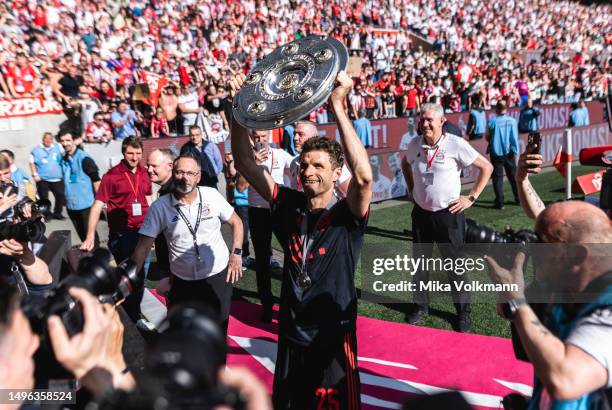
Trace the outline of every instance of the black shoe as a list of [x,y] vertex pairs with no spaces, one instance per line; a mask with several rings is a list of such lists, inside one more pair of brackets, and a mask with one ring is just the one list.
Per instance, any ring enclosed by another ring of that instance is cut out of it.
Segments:
[[60,220],[64,220],[67,218],[61,214],[53,214],[52,217],[53,219]]
[[504,204],[496,204],[495,203],[494,208],[500,210],[504,210],[505,208]]
[[469,313],[465,312],[467,313],[460,313],[458,316],[457,328],[458,332],[463,333],[469,333],[471,329],[471,321],[469,315]]
[[272,323],[273,315],[273,311],[271,307],[269,308],[262,308],[261,319],[262,322],[268,324]]
[[418,323],[429,314],[428,309],[424,308],[417,308],[410,313],[406,315],[405,319],[407,323],[414,325]]

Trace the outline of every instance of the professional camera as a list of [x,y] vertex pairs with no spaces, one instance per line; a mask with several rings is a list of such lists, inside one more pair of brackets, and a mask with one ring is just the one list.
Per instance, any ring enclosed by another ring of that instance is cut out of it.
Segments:
[[[15,213],[21,220],[32,219],[43,217],[50,213],[51,203],[50,201],[45,199],[41,199],[37,201],[32,201],[29,197],[25,197],[17,203],[14,207]],[[28,205],[30,206],[31,214],[29,218],[25,216],[25,209]]]
[[18,187],[12,183],[8,183],[4,182],[6,183],[0,183],[0,194],[4,195],[5,196],[17,195],[19,191]]
[[14,239],[19,242],[39,242],[44,238],[45,230],[45,225],[41,218],[40,217],[33,219],[29,219],[15,224],[9,221],[7,221],[0,223],[0,240]]
[[[495,231],[494,229],[484,225],[478,224],[475,220],[467,218],[466,223],[465,242],[469,244],[483,244],[482,252],[490,255],[494,257],[500,265],[507,268],[512,267],[515,258],[518,251],[525,251],[528,244],[539,242],[539,238],[534,231],[526,229],[515,231],[510,226],[506,226],[504,232]],[[501,245],[503,244],[510,245],[503,248],[495,245]]]
[[32,330],[41,336],[41,345],[35,356],[37,368],[37,374],[49,378],[62,378],[66,376],[66,372],[55,359],[48,339],[47,326],[48,316],[55,315],[59,316],[70,336],[80,333],[83,329],[84,319],[81,304],[67,292],[72,287],[84,288],[97,297],[101,302],[115,304],[124,299],[132,293],[138,291],[143,285],[143,279],[138,275],[135,264],[130,260],[126,260],[115,268],[110,265],[112,255],[106,249],[97,249],[92,256],[85,257],[80,261],[76,272],[67,276],[52,290],[44,297],[36,298],[32,297],[24,299],[22,303],[22,311],[29,320]]
[[209,310],[199,304],[187,304],[178,307],[170,312],[166,320],[160,327],[160,334],[147,353],[145,374],[140,377],[138,390],[129,393],[117,392],[100,404],[99,409],[157,409],[162,410],[177,409],[212,409],[221,406],[237,410],[244,409],[246,405],[239,392],[220,383],[218,379],[218,372],[225,366],[226,346],[226,338],[219,328]]

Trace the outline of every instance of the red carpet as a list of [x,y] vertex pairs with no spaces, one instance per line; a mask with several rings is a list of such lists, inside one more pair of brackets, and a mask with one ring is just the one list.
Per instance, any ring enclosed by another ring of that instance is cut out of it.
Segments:
[[[364,409],[397,408],[404,397],[416,394],[431,394],[457,389],[475,409],[501,408],[501,397],[514,392],[531,395],[532,371],[531,365],[515,360],[510,339],[467,334],[358,317],[358,349],[359,365],[362,387],[362,401]],[[271,390],[276,355],[277,323],[267,325],[260,322],[260,305],[244,302],[233,302],[229,327],[229,343],[228,366],[246,366],[262,379]],[[166,299],[151,291],[162,302]]]
[[[362,396],[363,408],[397,408],[403,397],[413,394],[431,394],[448,390],[459,390],[474,408],[501,408],[501,397],[513,392],[530,394],[532,381],[532,370],[530,365],[517,361],[514,357],[510,340],[501,338],[459,333],[359,317],[358,322],[358,352],[362,386]],[[271,388],[276,352],[277,324],[266,325],[259,322],[260,305],[236,301],[232,307],[232,316],[229,327],[230,343],[228,366],[243,365],[251,369]]]

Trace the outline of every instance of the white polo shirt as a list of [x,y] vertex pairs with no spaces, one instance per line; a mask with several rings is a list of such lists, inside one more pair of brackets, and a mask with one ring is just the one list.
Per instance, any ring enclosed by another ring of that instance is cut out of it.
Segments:
[[[299,177],[300,171],[299,154],[293,158],[290,165],[288,178],[289,180],[287,186],[298,191],[303,191],[301,181]],[[342,185],[344,182],[352,177],[352,175],[346,164],[343,164],[341,174],[336,184],[336,188],[334,189],[334,193],[338,199],[344,198],[344,194],[341,190],[337,188],[338,185]]]
[[[216,189],[205,187],[198,187],[200,194],[191,205],[182,204],[177,201],[173,194],[167,194],[154,201],[149,208],[139,233],[145,236],[154,238],[163,232],[168,245],[170,269],[173,274],[184,280],[199,280],[218,274],[226,269],[229,258],[229,250],[221,234],[221,221],[227,222],[234,212],[233,208]],[[198,216],[200,220],[196,235],[200,258],[199,262],[194,247],[193,238],[187,225],[176,210],[178,204],[194,229]],[[200,200],[200,196],[202,200],[201,214],[197,216]]]
[[[280,185],[285,185],[285,170],[289,168],[293,157],[284,150],[270,147],[270,152],[266,161],[259,166],[264,167],[268,172],[276,183]],[[265,200],[252,188],[248,190],[248,199],[250,207],[263,208],[270,209],[270,204]]]
[[[409,142],[406,154],[406,158],[411,168],[414,184],[412,195],[416,204],[428,211],[438,211],[449,207],[449,202],[459,198],[461,190],[460,174],[462,169],[472,164],[477,158],[479,154],[468,142],[461,138],[451,134],[443,134],[438,145],[437,154],[435,149],[423,149],[424,141],[422,137],[414,138]],[[428,160],[432,162],[428,169]]]

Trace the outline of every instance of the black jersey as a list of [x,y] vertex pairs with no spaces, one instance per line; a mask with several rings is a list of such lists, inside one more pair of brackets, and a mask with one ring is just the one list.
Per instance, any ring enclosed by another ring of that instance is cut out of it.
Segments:
[[[307,214],[307,201],[305,193],[276,186],[272,203],[272,213],[276,233],[283,247],[285,255],[279,319],[279,334],[293,342],[303,346],[318,344],[325,344],[335,339],[336,335],[355,329],[357,310],[357,297],[355,285],[355,271],[361,250],[368,217],[358,218],[352,214],[345,199],[340,200],[328,209],[315,214]],[[310,280],[310,286],[301,287],[299,279],[303,263],[304,242],[311,243],[308,249],[304,269]]]

